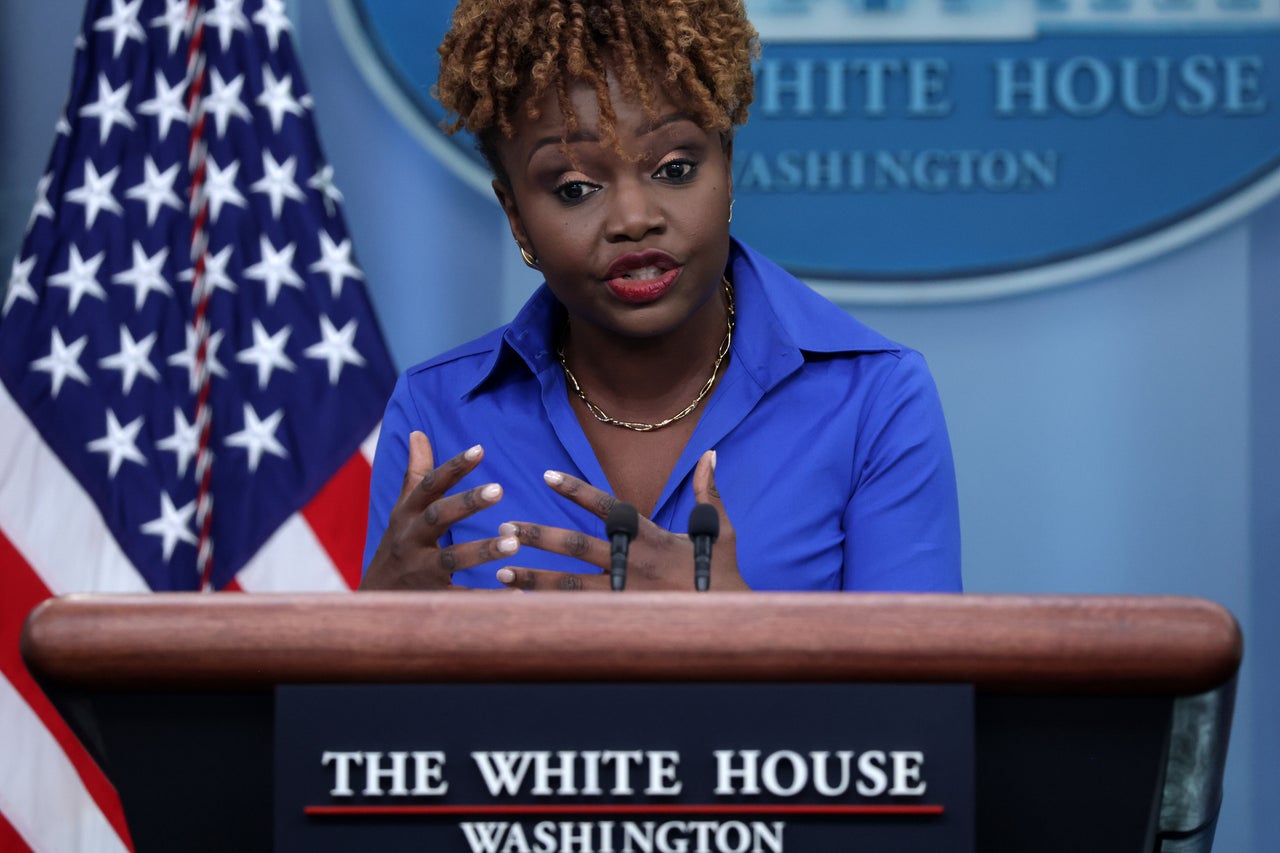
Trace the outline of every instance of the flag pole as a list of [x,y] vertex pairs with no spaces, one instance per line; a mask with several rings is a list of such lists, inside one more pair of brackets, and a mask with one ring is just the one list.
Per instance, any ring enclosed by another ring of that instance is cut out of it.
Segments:
[[211,533],[213,501],[211,489],[212,476],[210,442],[212,427],[210,399],[211,377],[207,362],[209,334],[208,307],[210,294],[205,273],[208,244],[207,224],[208,208],[205,186],[207,167],[207,143],[204,137],[205,121],[203,94],[205,82],[204,21],[199,9],[200,0],[189,0],[187,15],[188,46],[187,57],[187,105],[191,128],[188,149],[190,182],[189,207],[192,223],[190,247],[192,266],[193,333],[196,341],[194,362],[197,387],[195,414],[198,442],[195,460],[197,485],[196,525],[198,529],[197,566],[201,580],[201,590],[212,590],[213,544]]

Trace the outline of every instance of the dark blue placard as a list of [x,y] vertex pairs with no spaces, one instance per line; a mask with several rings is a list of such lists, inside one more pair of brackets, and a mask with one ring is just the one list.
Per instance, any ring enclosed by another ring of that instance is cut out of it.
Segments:
[[[277,851],[636,851],[826,851],[864,849],[887,853],[973,850],[973,690],[966,685],[567,685],[282,686],[276,690],[275,830]],[[505,762],[509,769],[528,768],[515,793],[492,793],[480,765],[494,773]],[[391,771],[375,777],[373,794],[366,771],[370,751],[385,772],[404,761],[401,793]],[[546,793],[537,794],[538,763],[554,768],[573,767],[572,780],[560,772],[545,775]],[[814,753],[824,753],[825,789],[821,794]],[[758,794],[748,791],[752,765]],[[614,770],[621,765],[629,769],[625,781]],[[577,753],[565,765],[562,751]],[[733,771],[720,775],[718,762]]]

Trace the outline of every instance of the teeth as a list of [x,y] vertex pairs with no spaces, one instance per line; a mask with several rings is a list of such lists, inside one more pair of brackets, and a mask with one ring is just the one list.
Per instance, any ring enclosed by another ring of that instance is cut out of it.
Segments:
[[622,278],[629,280],[649,280],[659,278],[662,274],[662,270],[655,266],[651,266],[643,268],[632,270],[624,274]]

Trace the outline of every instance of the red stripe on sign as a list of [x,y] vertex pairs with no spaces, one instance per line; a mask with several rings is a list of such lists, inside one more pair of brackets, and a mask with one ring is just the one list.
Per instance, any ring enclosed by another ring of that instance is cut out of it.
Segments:
[[362,454],[357,452],[344,464],[303,509],[302,513],[320,543],[351,588],[358,587],[361,576],[370,487],[371,467]]
[[525,815],[602,814],[679,814],[794,815],[939,815],[944,813],[944,806],[931,804],[907,805],[885,804],[782,805],[720,804],[699,805],[693,804],[665,805],[657,804],[581,805],[562,804],[554,805],[364,806],[305,806],[304,813],[310,815],[374,816],[380,815]]
[[40,720],[66,755],[89,793],[108,822],[126,846],[133,848],[121,805],[114,788],[38,686],[22,661],[20,653],[21,628],[28,614],[41,602],[50,597],[48,588],[0,529],[0,581],[5,595],[0,596],[0,670]]

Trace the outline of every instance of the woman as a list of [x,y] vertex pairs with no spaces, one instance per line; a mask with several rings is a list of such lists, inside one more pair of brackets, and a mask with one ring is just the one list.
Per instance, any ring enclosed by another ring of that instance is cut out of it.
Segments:
[[389,402],[374,466],[364,588],[609,589],[609,548],[602,523],[616,499],[634,504],[642,517],[630,554],[627,589],[693,589],[693,543],[681,532],[695,503],[715,506],[722,531],[713,551],[711,589],[959,590],[958,520],[952,459],[936,390],[920,355],[874,333],[731,236],[733,133],[752,103],[755,36],[740,0],[462,0],[442,46],[437,97],[476,138],[494,173],[493,186],[524,258],[546,281],[510,325],[407,371]]

